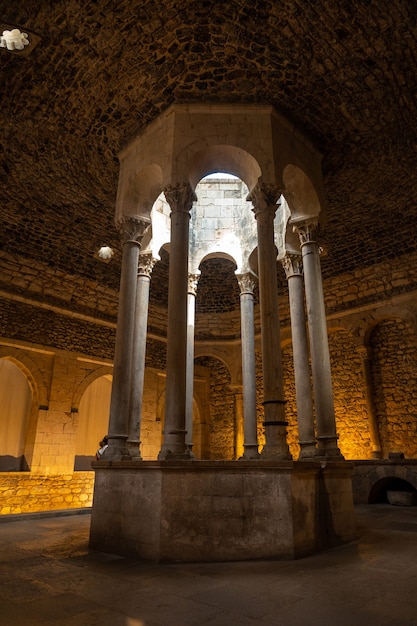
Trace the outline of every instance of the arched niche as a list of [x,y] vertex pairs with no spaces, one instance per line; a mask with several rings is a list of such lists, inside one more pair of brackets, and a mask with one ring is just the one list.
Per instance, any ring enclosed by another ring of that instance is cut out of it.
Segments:
[[24,456],[26,438],[32,406],[32,393],[31,388],[25,375],[19,367],[12,361],[8,359],[0,359],[0,404],[2,408],[0,422],[0,471],[20,471],[28,468]]
[[300,167],[289,163],[284,169],[282,176],[284,187],[283,194],[287,202],[291,212],[291,220],[306,218],[318,217],[322,212],[322,204],[320,200],[318,191],[309,177]]
[[91,462],[94,458],[96,450],[99,448],[99,443],[103,437],[107,434],[111,392],[112,376],[108,374],[98,377],[88,385],[81,398],[78,409],[79,420],[76,440],[74,469],[82,471],[91,469]]
[[162,185],[163,177],[161,167],[157,164],[151,164],[144,167],[138,171],[134,171],[127,177],[120,178],[116,202],[116,224],[124,216],[150,218],[152,207],[162,191]]

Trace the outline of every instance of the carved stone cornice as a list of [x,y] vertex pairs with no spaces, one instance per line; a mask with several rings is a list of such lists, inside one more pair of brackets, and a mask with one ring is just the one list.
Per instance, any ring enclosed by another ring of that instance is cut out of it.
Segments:
[[249,294],[253,295],[256,283],[254,275],[248,272],[242,274],[236,274],[240,290],[241,295],[245,294]]
[[145,276],[149,278],[151,277],[152,271],[158,259],[154,257],[150,252],[145,254],[140,254],[138,264],[138,276]]
[[116,225],[122,238],[122,244],[129,243],[127,242],[135,243],[140,245],[144,234],[151,224],[150,220],[146,218],[137,218],[126,216],[122,216],[118,221]]
[[192,207],[193,202],[197,201],[197,197],[194,191],[188,182],[181,182],[174,185],[169,185],[164,189],[164,193],[166,200],[170,207],[172,212],[185,212],[189,213]]
[[253,211],[256,219],[262,215],[266,215],[274,219],[276,211],[279,205],[279,199],[281,195],[281,190],[273,184],[264,182],[259,180],[247,197],[248,201],[252,202],[253,206]]
[[291,221],[295,232],[297,232],[299,236],[301,245],[312,242],[316,242],[315,236],[317,232],[318,222],[318,217],[311,217],[298,221]]
[[293,276],[298,275],[302,276],[303,272],[302,258],[301,254],[286,253],[285,257],[281,260],[287,279]]

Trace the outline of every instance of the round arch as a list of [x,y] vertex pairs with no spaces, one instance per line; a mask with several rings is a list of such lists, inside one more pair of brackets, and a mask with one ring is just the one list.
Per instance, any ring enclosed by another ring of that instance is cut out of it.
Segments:
[[236,176],[246,184],[249,190],[255,185],[262,173],[260,166],[256,159],[247,151],[234,145],[217,144],[192,152],[195,148],[195,144],[188,147],[187,151],[189,152],[188,159],[189,182],[193,189],[197,186],[198,182],[206,176],[218,172],[222,172]]
[[91,463],[101,440],[107,434],[110,405],[112,378],[110,373],[103,373],[100,375],[96,375],[85,388],[78,404],[78,425],[75,446],[75,453],[74,470],[87,470],[91,469]]
[[318,192],[307,174],[300,168],[293,164],[289,164],[285,166],[282,176],[284,186],[283,195],[287,202],[291,212],[291,219],[296,219],[318,217],[322,212],[322,208]]
[[150,218],[151,211],[155,202],[163,190],[162,182],[163,176],[160,165],[155,163],[147,165],[138,171],[133,171],[128,178],[124,178],[118,189],[116,204],[116,223],[123,216]]

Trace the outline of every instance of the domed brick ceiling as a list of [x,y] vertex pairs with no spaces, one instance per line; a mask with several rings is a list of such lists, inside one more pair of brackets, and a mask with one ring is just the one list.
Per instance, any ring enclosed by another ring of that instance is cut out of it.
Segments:
[[[416,113],[417,7],[407,0],[340,0],[318,2],[267,0],[221,2],[102,0],[98,2],[29,0],[22,2],[0,1],[1,19],[6,26],[14,26],[40,37],[35,47],[20,54],[1,48],[0,78],[2,87],[0,164],[1,242],[4,251],[13,256],[22,256],[117,291],[120,271],[120,244],[113,222],[118,176],[118,151],[172,102],[193,101],[271,103],[313,141],[324,154],[323,166],[328,214],[322,238],[327,253],[323,260],[323,272],[328,276],[415,250],[417,117]],[[93,255],[102,243],[117,249],[111,263],[100,263]],[[200,310],[209,312],[213,302],[208,296],[199,303]],[[163,276],[167,263],[156,271]],[[222,299],[222,308],[232,306]]]

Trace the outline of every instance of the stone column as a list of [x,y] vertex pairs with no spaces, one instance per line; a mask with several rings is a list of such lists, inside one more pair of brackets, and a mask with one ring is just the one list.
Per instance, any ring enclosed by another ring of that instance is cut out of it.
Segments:
[[357,349],[361,357],[364,376],[366,400],[366,404],[369,422],[369,426],[372,454],[372,458],[377,459],[382,459],[382,451],[376,410],[374,400],[373,386],[372,381],[371,364],[370,347],[362,346]]
[[259,459],[257,431],[256,392],[255,338],[254,333],[254,292],[255,282],[254,277],[251,273],[237,274],[240,291],[241,330],[242,363],[243,397],[244,448],[243,459]]
[[149,219],[125,217],[120,223],[119,228],[122,235],[123,249],[119,298],[119,305],[116,334],[113,376],[110,410],[108,442],[108,446],[102,458],[106,460],[130,458],[126,441],[128,437],[132,360],[132,349],[135,321],[136,288],[139,252],[143,236],[150,224]]
[[132,353],[132,363],[131,388],[129,414],[129,431],[127,443],[129,452],[131,458],[141,460],[140,445],[140,435],[145,366],[147,327],[150,281],[152,270],[157,260],[149,253],[139,255],[136,294],[135,319]]
[[195,302],[197,290],[197,286],[200,274],[193,274],[189,273],[188,278],[187,336],[187,357],[186,380],[186,411],[185,415],[186,441],[187,448],[192,456],[193,438],[193,413],[194,379],[194,340],[195,318]]
[[178,184],[165,190],[165,197],[171,209],[171,230],[168,303],[167,360],[167,372],[165,406],[164,439],[158,458],[162,460],[186,459],[192,457],[186,447],[185,434],[187,347],[187,312],[188,278],[189,230],[190,210],[196,197],[188,182]]
[[304,293],[301,254],[287,253],[282,262],[288,282],[292,340],[296,398],[298,428],[300,451],[299,460],[310,459],[316,455],[317,451],[315,439],[312,396],[311,387],[305,310],[304,305]]
[[311,357],[314,398],[316,413],[316,422],[318,437],[318,457],[331,460],[342,460],[343,456],[338,448],[337,439],[330,361],[322,279],[318,244],[313,237],[318,223],[317,218],[308,218],[298,221],[293,221],[300,238],[303,263]]
[[247,198],[252,201],[257,222],[259,291],[260,299],[261,327],[262,362],[264,385],[264,425],[266,442],[260,457],[265,460],[287,460],[291,458],[286,438],[285,404],[283,386],[283,377],[280,338],[280,323],[279,319],[276,259],[276,251],[274,237],[274,219],[280,192],[272,186],[259,182]]
[[234,445],[235,453],[235,459],[239,459],[243,457],[244,451],[244,420],[243,397],[243,392],[242,385],[238,384],[234,384],[230,386],[234,396],[235,424],[235,441]]

